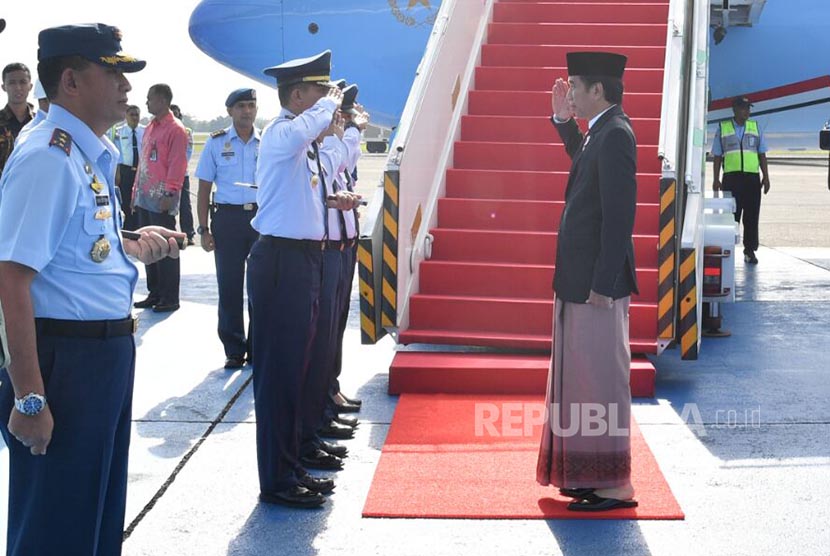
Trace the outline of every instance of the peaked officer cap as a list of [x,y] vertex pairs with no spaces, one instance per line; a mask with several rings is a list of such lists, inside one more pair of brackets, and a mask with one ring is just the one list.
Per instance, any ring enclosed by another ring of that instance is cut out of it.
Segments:
[[141,70],[146,66],[146,62],[135,58],[121,51],[122,34],[118,28],[100,23],[93,24],[69,25],[49,28],[41,31],[38,37],[38,62],[50,58],[76,55],[103,66],[118,69],[124,72],[136,72]]
[[331,65],[331,51],[327,50],[319,54],[306,58],[291,60],[279,65],[264,69],[264,73],[275,78],[279,87],[301,83],[316,83],[325,86],[335,86],[331,81],[330,73]]
[[230,93],[226,100],[225,105],[228,109],[236,103],[242,101],[256,101],[256,91],[252,88],[240,88]]
[[342,112],[353,114],[357,114],[358,113],[354,107],[359,90],[357,84],[351,84],[343,90],[343,99],[341,109]]
[[570,52],[566,54],[568,70],[569,76],[595,76],[612,77],[620,79],[622,78],[627,60],[626,56],[618,54],[605,52]]

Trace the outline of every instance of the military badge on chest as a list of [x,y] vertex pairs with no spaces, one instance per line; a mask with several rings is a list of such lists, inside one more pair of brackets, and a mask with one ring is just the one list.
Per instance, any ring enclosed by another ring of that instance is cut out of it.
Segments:
[[317,154],[313,151],[308,151],[307,156],[309,161],[308,164],[309,169],[312,175],[310,181],[311,186],[313,189],[317,187],[320,179],[318,174],[317,163]]
[[[97,220],[106,220],[112,218],[112,212],[110,206],[110,201],[106,185],[98,181],[96,175],[91,171],[91,167],[87,164],[84,169],[88,174],[92,174],[90,188],[94,194],[96,211],[94,217]],[[90,256],[93,261],[97,263],[101,263],[109,257],[111,250],[111,245],[108,239],[102,234],[94,243],[90,252]]]

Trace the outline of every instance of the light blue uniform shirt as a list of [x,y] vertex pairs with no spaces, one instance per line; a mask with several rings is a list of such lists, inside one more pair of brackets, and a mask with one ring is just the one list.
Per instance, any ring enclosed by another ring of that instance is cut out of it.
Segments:
[[[124,165],[137,168],[138,164],[138,160],[133,160],[132,139],[132,134],[133,130],[127,123],[117,127],[114,133],[114,143],[120,154],[118,163]],[[143,137],[146,126],[139,123],[135,129],[137,144],[137,150],[140,158]]]
[[[360,154],[360,132],[355,127],[351,127],[345,131],[342,141],[345,151],[344,155],[341,159],[339,166],[334,173],[335,191],[348,191],[349,189],[345,172],[351,173],[355,166]],[[354,210],[342,211],[346,233],[346,239],[353,239],[357,236]],[[337,240],[341,239],[338,227],[337,237],[331,232],[336,228],[332,228],[333,217],[339,222],[339,218],[337,209],[329,209],[330,217],[330,239]]]
[[39,108],[35,116],[35,117],[22,128],[15,143],[16,145],[38,124],[46,119],[47,113],[40,109]]
[[259,131],[254,127],[253,133],[246,144],[238,135],[235,127],[232,125],[225,129],[223,134],[213,134],[207,139],[195,172],[196,179],[215,183],[214,203],[240,205],[256,202],[257,190],[252,188],[233,185],[237,182],[255,184],[255,174],[261,139]]
[[321,240],[325,236],[323,193],[321,189],[322,180],[311,178],[318,173],[317,161],[308,156],[312,142],[330,125],[336,106],[334,100],[324,97],[296,118],[286,109],[262,133],[256,174],[258,211],[251,224],[260,234],[295,239]]
[[[716,133],[713,141],[712,150],[712,155],[722,157],[723,155],[723,149],[721,139],[721,127],[719,122],[716,126]],[[759,140],[758,153],[763,154],[767,152],[767,145],[765,141],[765,137],[759,124],[758,126]],[[745,131],[745,126],[740,126],[733,118],[732,122],[737,136],[740,142],[742,142]]]
[[[347,162],[348,152],[344,142],[335,136],[327,136],[319,150],[327,189],[327,196],[332,195],[340,190],[337,178],[337,171]],[[335,241],[339,241],[343,238],[341,232],[341,214],[345,216],[346,212],[352,211],[341,211],[335,208],[327,208],[329,234],[328,239]]]
[[[34,129],[12,154],[0,181],[0,261],[12,261],[38,271],[30,287],[35,317],[77,320],[123,319],[130,314],[133,292],[138,276],[137,270],[127,257],[120,240],[121,216],[113,184],[118,151],[108,139],[96,136],[88,126],[60,106],[53,104],[45,121]],[[93,246],[103,236],[110,242],[111,254],[97,264],[91,257]],[[69,155],[60,147],[49,145],[56,127],[71,135],[71,151]],[[91,186],[93,173],[105,187],[97,197]]]

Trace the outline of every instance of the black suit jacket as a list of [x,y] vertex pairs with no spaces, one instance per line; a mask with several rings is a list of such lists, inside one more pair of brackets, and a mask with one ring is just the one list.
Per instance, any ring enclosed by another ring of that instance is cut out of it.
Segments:
[[612,107],[597,120],[584,138],[573,118],[561,125],[554,122],[572,162],[565,198],[565,205],[560,224],[553,286],[557,296],[565,301],[583,303],[588,299],[590,290],[617,299],[638,293],[632,236],[636,207],[636,141],[628,118],[618,104]]

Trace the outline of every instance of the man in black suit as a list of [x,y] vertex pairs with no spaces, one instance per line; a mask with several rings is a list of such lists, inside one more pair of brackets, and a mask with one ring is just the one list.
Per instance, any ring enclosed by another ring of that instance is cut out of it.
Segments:
[[[637,505],[630,479],[630,416],[628,311],[631,293],[637,293],[632,235],[636,208],[636,141],[628,118],[622,110],[622,76],[627,58],[622,55],[598,52],[568,53],[568,84],[559,78],[552,89],[553,122],[572,161],[558,236],[554,285],[555,290],[553,356],[547,394],[548,421],[542,440],[536,478],[542,485],[555,484],[563,495],[576,499],[567,508],[577,511],[598,511]],[[577,422],[588,414],[600,415],[606,429],[601,435],[586,422]],[[587,119],[589,132],[583,135],[573,117]]]

